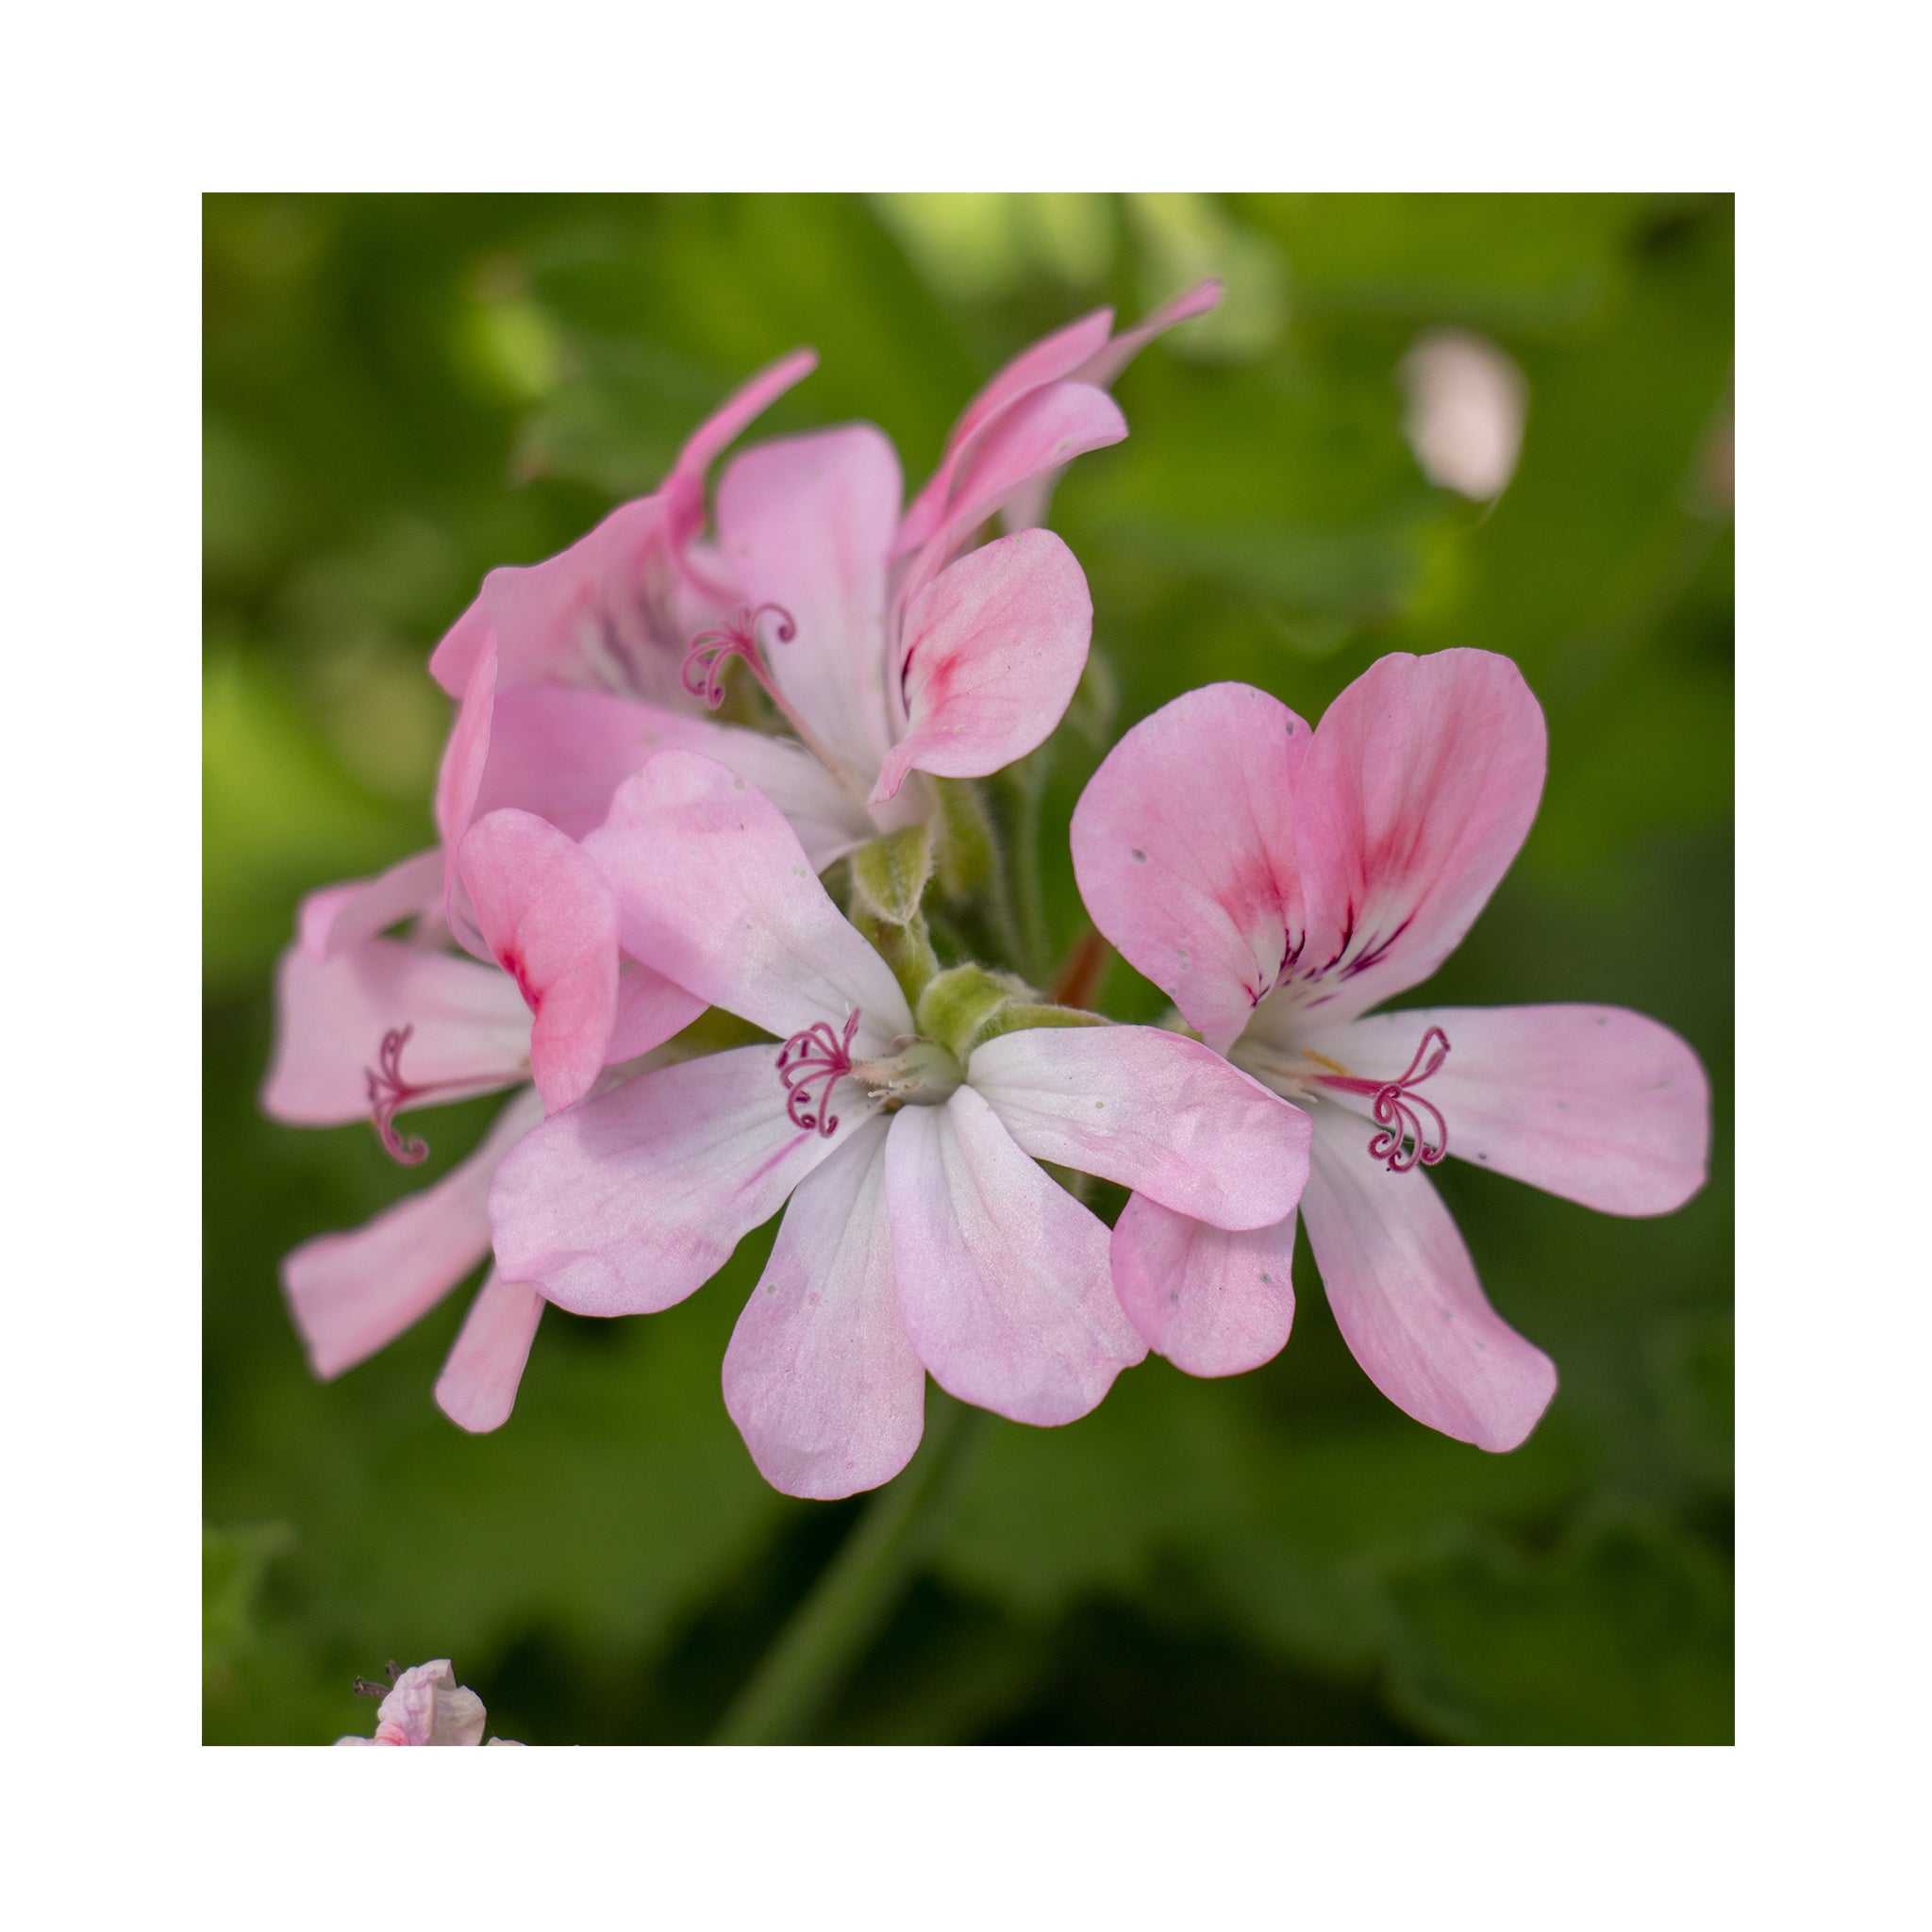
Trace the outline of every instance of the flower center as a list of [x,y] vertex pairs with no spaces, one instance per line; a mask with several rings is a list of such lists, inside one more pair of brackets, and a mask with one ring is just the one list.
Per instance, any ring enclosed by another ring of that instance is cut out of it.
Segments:
[[818,1022],[790,1037],[780,1049],[775,1067],[786,1092],[787,1114],[796,1126],[828,1136],[837,1130],[840,1118],[829,1111],[831,1091],[840,1078],[851,1076],[869,1089],[868,1098],[892,1112],[904,1105],[939,1105],[958,1089],[963,1077],[958,1059],[941,1043],[922,1039],[909,1040],[889,1059],[853,1061],[850,1052],[862,1011],[855,1008],[836,1035],[828,1022]]
[[830,1092],[837,1080],[852,1073],[851,1043],[861,1015],[856,1008],[849,1015],[841,1034],[835,1035],[827,1022],[820,1022],[791,1036],[780,1049],[775,1067],[787,1094],[786,1108],[789,1117],[799,1128],[829,1136],[838,1128],[839,1118],[829,1112]]
[[432,1091],[431,1087],[412,1084],[402,1075],[400,1065],[401,1051],[413,1033],[412,1024],[386,1032],[380,1044],[377,1069],[365,1069],[367,1091],[372,1111],[372,1120],[384,1149],[400,1164],[420,1164],[429,1153],[427,1143],[418,1136],[402,1137],[394,1125],[395,1115],[406,1103]]
[[784,708],[758,638],[758,623],[768,612],[776,615],[775,641],[787,644],[796,637],[796,623],[788,611],[774,602],[741,610],[737,622],[697,634],[687,648],[680,670],[685,690],[693,696],[702,696],[709,709],[718,709],[724,699],[723,675],[732,658],[741,658],[774,704]]
[[[1408,1172],[1419,1163],[1431,1166],[1441,1162],[1447,1151],[1447,1125],[1440,1109],[1412,1091],[1429,1078],[1441,1067],[1452,1046],[1446,1035],[1438,1025],[1427,1028],[1406,1073],[1391,1081],[1379,1082],[1337,1072],[1315,1074],[1315,1084],[1331,1089],[1372,1097],[1371,1114],[1380,1128],[1367,1146],[1371,1158],[1385,1159],[1390,1172]],[[1424,1130],[1423,1115],[1433,1124],[1433,1138]]]

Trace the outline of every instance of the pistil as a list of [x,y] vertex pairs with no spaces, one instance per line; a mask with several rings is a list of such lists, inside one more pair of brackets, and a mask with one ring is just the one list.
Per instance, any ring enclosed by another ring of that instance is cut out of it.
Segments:
[[[1412,1091],[1440,1069],[1452,1047],[1447,1036],[1438,1025],[1427,1028],[1406,1073],[1391,1081],[1379,1082],[1337,1072],[1315,1074],[1314,1084],[1372,1098],[1371,1113],[1380,1129],[1369,1141],[1370,1158],[1385,1161],[1391,1172],[1400,1173],[1439,1163],[1447,1152],[1447,1125],[1440,1109]],[[1425,1113],[1433,1124],[1433,1141],[1424,1133],[1422,1117]]]
[[753,608],[742,608],[735,621],[693,636],[680,667],[684,689],[693,696],[702,697],[709,709],[717,710],[724,701],[724,672],[733,658],[742,660],[796,737],[853,796],[863,802],[867,792],[858,780],[819,739],[778,687],[759,638],[759,623],[768,613],[777,620],[772,634],[776,644],[790,643],[797,635],[796,622],[784,607],[769,602]]

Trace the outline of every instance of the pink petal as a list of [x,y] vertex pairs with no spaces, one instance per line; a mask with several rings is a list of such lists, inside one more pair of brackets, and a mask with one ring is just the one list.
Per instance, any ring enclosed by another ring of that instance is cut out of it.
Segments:
[[998,1036],[974,1050],[966,1074],[1022,1150],[1033,1158],[1103,1176],[1147,1194],[1161,1205],[1224,1227],[1268,1227],[1292,1212],[1308,1174],[1309,1117],[1195,1041],[1154,1027],[1107,1026],[1030,1028]]
[[673,480],[681,485],[702,484],[703,476],[719,456],[769,407],[817,367],[817,352],[804,347],[794,351],[749,377],[687,441],[674,465]]
[[1144,347],[1174,325],[1214,309],[1222,298],[1223,285],[1219,278],[1211,277],[1199,282],[1163,305],[1132,328],[1120,332],[1075,370],[1069,372],[1072,379],[1108,389]]
[[506,1281],[492,1269],[474,1301],[435,1388],[436,1402],[450,1419],[471,1433],[486,1433],[501,1426],[510,1415],[544,1304],[538,1292],[524,1284]]
[[531,1071],[548,1113],[571,1106],[587,1094],[605,1063],[616,1011],[618,970],[616,903],[593,862],[576,843],[548,823],[527,812],[505,809],[479,818],[466,835],[457,856],[458,870],[470,895],[479,930],[498,964],[510,974],[535,1017],[530,1041]]
[[1190,691],[1136,725],[1114,747],[1084,791],[1072,819],[1071,843],[1078,889],[1098,928],[1134,967],[1167,993],[1210,1047],[1224,1051],[1244,1028],[1256,1002],[1273,984],[1304,923],[1293,832],[1293,785],[1311,737],[1307,726],[1277,700],[1249,686],[1227,682]]
[[1130,1197],[1114,1228],[1110,1248],[1114,1286],[1130,1321],[1151,1348],[1191,1375],[1219,1376],[1243,1373],[1274,1358],[1289,1339],[1294,1306],[1291,1274],[1295,1230],[1294,1214],[1271,1226],[1231,1233],[1172,1211],[1138,1191]]
[[[1108,390],[1144,346],[1168,329],[1218,306],[1223,284],[1212,277],[1191,288],[1137,325],[1100,346],[1086,361],[1066,373],[1070,378]],[[1053,469],[1032,479],[1009,498],[1003,512],[1003,521],[1008,531],[1031,527],[1043,522],[1060,472]]]
[[[1397,1078],[1428,1027],[1441,1027],[1451,1048],[1439,1070],[1414,1091],[1444,1115],[1450,1153],[1607,1213],[1647,1216],[1674,1210],[1698,1191],[1706,1179],[1709,1140],[1709,1087],[1696,1055],[1675,1033],[1644,1016],[1618,1008],[1555,1005],[1520,1008],[1429,1008],[1373,1015],[1308,1042],[1327,1057],[1365,1078]],[[1339,1105],[1367,1117],[1373,1098],[1335,1091]]]
[[487,1201],[491,1177],[506,1154],[541,1117],[535,1092],[525,1091],[506,1107],[481,1145],[440,1181],[407,1197],[353,1232],[325,1234],[303,1243],[283,1259],[282,1278],[292,1317],[316,1375],[328,1380],[377,1351],[415,1323],[477,1265],[491,1248]]
[[546,1121],[500,1168],[489,1201],[499,1272],[576,1313],[600,1316],[653,1312],[679,1303],[716,1273],[742,1236],[773,1215],[796,1185],[869,1117],[856,1085],[841,1083],[854,1101],[834,1135],[800,1129],[789,1120],[774,1046],[758,1044],[647,1072],[614,1090]]
[[545,682],[608,684],[632,681],[627,674],[667,649],[651,620],[650,606],[663,601],[664,590],[652,584],[653,574],[668,575],[669,535],[664,497],[657,493],[623,504],[565,551],[533,565],[500,566],[487,574],[477,596],[436,647],[428,662],[431,674],[454,697],[465,694],[489,640],[500,656],[504,689]]
[[1341,966],[1300,1003],[1308,1027],[1332,1025],[1425,978],[1457,944],[1515,856],[1534,818],[1544,775],[1546,739],[1541,710],[1511,660],[1490,653],[1457,648],[1421,658],[1398,653],[1381,658],[1338,697],[1316,729],[1296,787],[1296,840],[1309,931],[1302,966],[1340,958]]
[[976,432],[1017,398],[1072,375],[1104,350],[1114,315],[1110,308],[1090,313],[1031,346],[1002,368],[980,391],[950,432],[940,466],[907,511],[894,546],[894,555],[903,555],[923,545],[939,526],[947,505],[959,455]]
[[626,960],[618,979],[615,1018],[606,1052],[606,1064],[616,1065],[640,1057],[669,1041],[706,1010],[708,1004],[647,966]]
[[1504,1324],[1488,1304],[1454,1220],[1422,1170],[1394,1174],[1364,1151],[1359,1123],[1337,1108],[1316,1113],[1312,1168],[1301,1208],[1332,1311],[1355,1357],[1384,1394],[1412,1417],[1451,1437],[1494,1452],[1514,1448],[1529,1435],[1556,1391],[1557,1375],[1549,1357]]
[[857,1129],[843,1149],[799,1184],[787,1208],[767,1266],[737,1324],[724,1364],[724,1402],[761,1474],[776,1490],[797,1496],[832,1500],[877,1487],[899,1473],[920,1443],[924,1424],[924,1371],[905,1334],[895,1291],[885,1186],[886,1121],[876,1119]]
[[891,1118],[885,1176],[895,1274],[905,1330],[926,1369],[955,1396],[1021,1422],[1047,1425],[1069,1423],[1096,1407],[1121,1369],[1142,1359],[1146,1347],[1128,1324],[1109,1282],[1107,1228],[1020,1151],[984,1098],[964,1086],[942,1107],[908,1106]]
[[433,652],[429,670],[453,696],[465,692],[487,638],[494,632],[506,690],[544,682],[630,688],[653,695],[674,695],[683,643],[696,625],[675,575],[704,520],[703,477],[711,461],[772,402],[816,365],[811,351],[798,351],[753,377],[689,439],[661,491],[621,506],[569,549],[536,565],[502,567],[488,574],[478,595]]
[[1091,628],[1091,605],[1084,574],[1064,542],[1048,531],[1029,531],[991,543],[952,564],[908,607],[904,625],[901,682],[908,717],[908,730],[887,756],[870,801],[874,806],[895,796],[909,768],[955,777],[994,773],[1041,744],[1062,718],[1085,666]]
[[962,544],[1028,480],[1091,451],[1124,440],[1127,426],[1117,406],[1104,391],[1084,384],[1058,382],[1031,392],[1000,413],[962,458],[943,520],[914,559],[904,591],[908,607],[945,566]]
[[308,894],[302,903],[296,923],[300,943],[311,958],[325,962],[403,921],[434,912],[442,900],[445,864],[441,851],[432,848],[403,860],[374,878],[341,883]]
[[792,830],[775,807],[748,782],[709,758],[674,750],[659,753],[616,793],[607,824],[583,841],[617,894],[625,950],[706,999],[783,1038],[822,1020],[840,1030],[854,1008],[862,1014],[855,1049],[880,1056],[912,1029],[911,1013],[889,968],[831,903]]
[[434,799],[434,815],[445,860],[445,913],[452,935],[467,949],[480,957],[486,955],[455,865],[456,852],[475,814],[491,755],[497,691],[498,661],[493,633],[483,634],[441,763]]
[[735,458],[719,484],[717,513],[721,553],[749,608],[778,604],[796,625],[791,641],[772,642],[766,656],[777,685],[818,738],[862,778],[874,774],[890,741],[885,678],[887,564],[901,499],[901,469],[891,442],[871,425],[859,424],[809,436],[760,443]]
[[794,827],[818,870],[878,833],[860,802],[845,791],[811,754],[792,741],[607,693],[553,688],[508,693],[497,700],[490,758],[476,804],[478,811],[511,806],[532,811],[578,841],[605,821],[614,791],[660,748],[682,748],[714,758],[764,791]]
[[284,953],[277,973],[277,1037],[275,1058],[261,1095],[261,1106],[272,1117],[299,1125],[333,1125],[370,1116],[367,1072],[377,1066],[385,1034],[407,1026],[411,1029],[400,1061],[408,1082],[433,1091],[412,1105],[436,1105],[519,1082],[525,1077],[530,1036],[528,1012],[512,980],[496,969],[391,940],[376,938],[320,964],[297,944]]

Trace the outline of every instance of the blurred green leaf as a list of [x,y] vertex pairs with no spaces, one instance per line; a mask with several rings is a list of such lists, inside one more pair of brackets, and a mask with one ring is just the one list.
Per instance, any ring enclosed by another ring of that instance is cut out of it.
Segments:
[[1724,1744],[1733,1742],[1733,1666],[1728,1576],[1692,1540],[1662,1524],[1634,1518],[1606,1521],[1571,1536],[1547,1557],[1525,1556],[1494,1540],[1472,1540],[1408,1572],[1391,1586],[1399,1621],[1391,1664],[1391,1694],[1398,1707],[1427,1731],[1452,1741]]

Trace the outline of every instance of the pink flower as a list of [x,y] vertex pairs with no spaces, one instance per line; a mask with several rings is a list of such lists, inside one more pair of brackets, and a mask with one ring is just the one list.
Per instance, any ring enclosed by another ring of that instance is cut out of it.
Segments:
[[[1090,913],[1125,958],[1171,996],[1204,1041],[1313,1116],[1312,1170],[1301,1208],[1334,1314],[1350,1349],[1384,1393],[1420,1422],[1493,1451],[1521,1443],[1555,1392],[1555,1367],[1490,1308],[1456,1225],[1423,1171],[1452,1153],[1607,1212],[1645,1216],[1676,1208],[1703,1184],[1708,1143],[1708,1086],[1691,1049],[1657,1022],[1619,1008],[1574,1006],[1424,1009],[1363,1016],[1371,1006],[1429,976],[1460,941],[1518,850],[1535,816],[1546,762],[1542,713],[1512,663],[1484,652],[1384,657],[1337,699],[1314,732],[1269,694],[1237,683],[1193,691],[1140,724],[1114,748],[1085,791],[1072,822],[1075,873]],[[1293,1217],[1260,1230],[1224,1232],[1140,1193],[1123,1212],[1111,1243],[1116,1289],[1140,1336],[1191,1374],[1236,1374],[1272,1357],[1289,1336]]]
[[614,891],[625,948],[781,1040],[654,1072],[544,1123],[506,1156],[490,1193],[499,1268],[573,1311],[604,1316],[662,1310],[716,1273],[740,1240],[791,1200],[768,1264],[736,1328],[724,1366],[725,1403],[766,1479],[791,1494],[832,1498],[883,1483],[906,1464],[922,1435],[925,1373],[959,1398],[1035,1424],[1065,1424],[1095,1407],[1118,1373],[1146,1352],[1111,1291],[1106,1226],[1035,1164],[1047,1160],[1135,1186],[1168,1208],[1234,1229],[1274,1224],[1291,1209],[1306,1175],[1307,1120],[1195,1042],[1156,1029],[1041,1024],[1063,1016],[973,968],[932,981],[915,1016],[891,971],[834,907],[784,816],[744,780],[705,758],[662,752],[616,793],[608,824],[584,842]]
[[[473,1690],[457,1685],[450,1660],[442,1659],[413,1667],[398,1674],[378,1707],[376,1730],[372,1739],[347,1735],[337,1740],[338,1746],[473,1746],[482,1744],[487,1714],[482,1702]],[[519,1741],[496,1737],[488,1740],[490,1745],[512,1745]],[[357,1690],[375,1695],[377,1688],[358,1681]]]
[[[929,798],[899,795],[909,774],[986,776],[1037,747],[1061,717],[1084,667],[1092,617],[1083,573],[1058,538],[1031,528],[959,557],[991,516],[1036,522],[1054,475],[1075,456],[1122,440],[1127,428],[1103,387],[1159,330],[1213,304],[1219,289],[1206,283],[1134,331],[1109,341],[1110,312],[1102,310],[1037,345],[995,377],[957,425],[939,471],[903,519],[899,460],[885,435],[865,424],[757,445],[733,460],[718,487],[716,550],[701,550],[704,468],[756,414],[810,366],[803,352],[755,379],[692,439],[664,491],[618,511],[570,551],[527,572],[496,571],[431,659],[437,675],[463,703],[438,789],[438,824],[451,847],[473,814],[508,804],[538,812],[575,837],[600,823],[615,787],[658,748],[702,751],[758,785],[787,815],[817,867],[930,812]],[[781,739],[693,715],[692,698],[716,708],[733,658],[758,678],[793,735]],[[451,908],[458,937],[469,942],[459,894]]]
[[[581,1100],[608,1066],[641,1057],[693,1019],[704,1005],[646,968],[619,969],[616,905],[597,871],[572,840],[532,815],[505,809],[480,820],[467,832],[457,860],[491,965],[457,957],[441,945],[443,857],[432,850],[379,876],[310,894],[277,974],[278,1041],[261,1103],[272,1116],[295,1124],[330,1125],[370,1116],[387,1150],[407,1165],[422,1160],[428,1148],[395,1124],[401,1113],[514,1086],[519,1090],[475,1152],[435,1184],[395,1204],[356,1232],[320,1235],[285,1258],[284,1290],[315,1374],[329,1380],[387,1344],[433,1307],[491,1251],[486,1195],[499,1159],[544,1114]],[[437,1384],[437,1400],[452,1419],[473,1431],[497,1427],[509,1414],[542,1304],[527,1286],[489,1274]],[[412,939],[382,938],[384,929],[413,915],[419,929]]]

